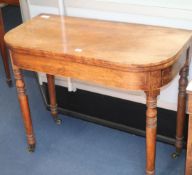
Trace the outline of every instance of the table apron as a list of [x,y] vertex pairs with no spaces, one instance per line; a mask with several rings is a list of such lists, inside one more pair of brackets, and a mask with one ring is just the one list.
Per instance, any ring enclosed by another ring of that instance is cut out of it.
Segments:
[[104,86],[124,89],[131,90],[142,90],[147,91],[159,89],[163,86],[169,83],[176,75],[185,63],[186,59],[182,57],[172,64],[165,68],[154,71],[141,71],[135,72],[127,70],[128,71],[122,70],[123,71],[109,68],[90,65],[55,59],[47,57],[36,56],[20,53],[12,52],[12,63],[22,69],[27,70],[46,73],[52,75],[74,78],[83,81],[95,84]]

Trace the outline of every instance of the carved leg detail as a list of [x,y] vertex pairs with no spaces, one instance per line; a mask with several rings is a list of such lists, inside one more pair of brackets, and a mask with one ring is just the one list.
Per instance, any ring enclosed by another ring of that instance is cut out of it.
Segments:
[[5,71],[7,82],[7,83],[10,88],[12,86],[12,82],[10,72],[8,60],[8,56],[6,48],[4,41],[4,33],[5,35],[4,29],[4,25],[2,17],[2,13],[0,9],[0,49],[2,58]]
[[60,121],[62,120],[58,118],[57,106],[56,99],[55,84],[55,80],[53,75],[51,75],[47,74],[48,88],[50,100],[50,107],[51,113],[55,122],[56,122],[56,124],[60,125],[62,121]]
[[156,139],[157,121],[157,96],[159,95],[160,91],[154,91],[150,92],[146,92],[147,97],[147,101],[146,103],[147,107],[146,116],[146,174],[149,175],[154,175],[155,173],[155,164],[156,146]]
[[28,100],[25,90],[25,85],[22,74],[21,73],[20,69],[13,65],[13,69],[16,82],[16,85],[18,96],[19,101],[21,110],[24,123],[26,131],[27,140],[28,144],[28,148],[30,152],[33,152],[35,148],[35,137],[33,133],[32,121],[31,118],[30,111],[29,107]]
[[181,70],[180,72],[179,87],[178,100],[177,117],[176,134],[176,141],[175,145],[176,147],[176,151],[175,155],[179,155],[181,153],[183,145],[183,133],[185,120],[186,104],[186,89],[188,82],[188,78],[189,67],[187,63]]

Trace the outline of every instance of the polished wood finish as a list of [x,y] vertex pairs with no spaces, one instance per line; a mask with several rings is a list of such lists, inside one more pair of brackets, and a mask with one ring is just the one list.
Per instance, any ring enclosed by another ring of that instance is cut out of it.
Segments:
[[0,0],[0,3],[4,3],[10,5],[19,5],[19,0]]
[[187,60],[186,58],[186,62],[184,66],[180,71],[179,76],[180,74],[179,85],[178,102],[177,120],[176,135],[176,153],[179,155],[182,149],[183,143],[183,134],[186,111],[186,98],[187,94],[186,93],[186,89],[188,82],[189,65],[190,55],[190,50],[188,49],[186,54]]
[[57,105],[56,98],[55,83],[55,77],[52,75],[46,74],[47,77],[48,87],[50,102],[50,107],[51,113],[55,122],[58,124],[61,124],[61,120],[58,118]]
[[[191,40],[191,32],[182,30],[159,27],[140,25],[136,24],[118,23],[95,20],[94,21],[87,19],[69,17],[59,18],[55,16],[42,15],[37,17],[32,21],[28,21],[26,25],[22,25],[14,30],[13,32],[9,32],[9,37],[6,38],[10,47],[13,48],[19,48],[20,51],[26,51],[26,47],[29,43],[30,39],[30,47],[28,47],[28,52],[41,56],[52,54],[60,61],[74,60],[71,62],[102,67],[109,67],[115,69],[137,71],[151,71],[167,67],[175,62],[179,59],[180,53],[188,47],[189,40]],[[20,37],[18,37],[14,34],[18,32],[24,34]],[[11,39],[11,44],[9,43],[9,39]],[[21,47],[21,41],[23,45]]]
[[[134,24],[102,21],[70,17],[64,17],[53,15],[42,14],[14,29],[6,34],[5,39],[12,55],[13,66],[28,70],[39,72],[43,72],[50,75],[55,75],[75,78],[84,81],[94,83],[98,85],[124,89],[129,90],[142,90],[146,92],[147,99],[146,126],[146,175],[155,175],[155,160],[156,138],[157,116],[157,97],[160,92],[160,88],[170,82],[180,70],[183,78],[186,65],[189,60],[182,54],[190,53],[191,41],[191,31],[183,30]],[[50,77],[49,89],[53,88],[53,76]],[[53,105],[55,103],[55,95],[52,94]],[[181,106],[184,105],[184,101],[181,101]],[[55,91],[51,89],[49,93]]]
[[0,7],[0,49],[3,62],[5,73],[8,85],[11,86],[12,83],[10,71],[9,67],[8,56],[5,43],[4,42],[4,38],[3,40],[5,33],[4,28],[4,24],[2,16],[2,11]]
[[188,132],[187,147],[186,165],[185,170],[185,175],[192,175],[192,81],[191,81],[188,86],[187,88],[188,98],[188,111],[189,115],[188,128]]
[[155,90],[157,91],[150,91],[146,92],[147,99],[146,104],[147,104],[146,119],[146,156],[148,160],[146,166],[146,174],[149,175],[154,175],[155,173],[155,162],[156,146],[156,142],[157,124],[157,97],[160,93],[160,90]]
[[17,66],[13,65],[13,70],[16,82],[16,85],[18,96],[19,101],[22,114],[25,128],[26,130],[27,141],[29,146],[29,151],[33,151],[35,146],[35,139],[33,131],[32,122],[30,112],[28,101],[28,98],[25,91],[25,85],[21,71]]
[[46,77],[47,75],[48,88],[50,100],[50,104],[51,114],[55,117],[56,117],[58,112],[57,111],[56,95],[55,92],[55,83],[54,76],[52,75],[47,74]]

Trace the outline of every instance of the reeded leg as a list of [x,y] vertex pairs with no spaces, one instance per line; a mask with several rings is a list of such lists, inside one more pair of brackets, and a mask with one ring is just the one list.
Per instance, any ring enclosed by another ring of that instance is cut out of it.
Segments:
[[160,93],[160,91],[158,90],[156,91],[151,91],[146,92],[147,99],[146,102],[147,107],[146,116],[146,175],[154,175],[155,173],[155,164],[156,146],[156,140],[157,122],[157,97]]
[[6,77],[8,86],[10,87],[12,86],[12,82],[10,72],[8,60],[8,57],[6,47],[4,41],[4,33],[5,35],[4,28],[4,24],[3,22],[1,8],[0,10],[0,49],[1,53],[4,66]]
[[187,60],[185,66],[181,69],[180,73],[179,86],[178,100],[177,115],[176,133],[176,144],[175,142],[176,149],[176,153],[172,155],[174,156],[172,157],[177,157],[181,153],[183,145],[183,135],[185,119],[186,105],[186,89],[188,82],[188,76],[189,68],[188,64],[189,56],[189,51],[188,49],[187,56]]
[[25,90],[25,84],[23,78],[23,77],[19,68],[13,65],[13,69],[16,82],[16,85],[18,96],[19,101],[21,110],[24,123],[26,131],[27,140],[28,144],[28,149],[31,153],[32,152],[35,150],[35,137],[33,131],[32,122],[30,112],[28,101],[28,99]]
[[55,84],[55,79],[53,75],[51,75],[47,74],[48,88],[50,100],[50,107],[51,113],[55,122],[56,122],[56,124],[60,125],[62,121],[60,121],[62,120],[58,118],[57,106],[56,99]]

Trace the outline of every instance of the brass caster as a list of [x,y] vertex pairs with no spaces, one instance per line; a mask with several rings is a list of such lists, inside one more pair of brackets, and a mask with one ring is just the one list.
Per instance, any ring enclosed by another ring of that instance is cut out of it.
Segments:
[[35,151],[35,144],[29,144],[28,147],[28,151],[32,153],[33,152]]
[[181,154],[177,152],[173,152],[175,153],[172,153],[171,157],[173,158],[171,159],[177,159],[180,155]]
[[59,118],[55,118],[54,120],[57,125],[61,125],[62,124],[62,120]]
[[9,79],[8,81],[7,79],[7,84],[9,87],[13,87],[13,84],[11,79]]

